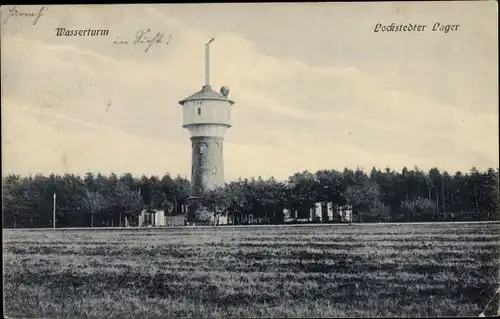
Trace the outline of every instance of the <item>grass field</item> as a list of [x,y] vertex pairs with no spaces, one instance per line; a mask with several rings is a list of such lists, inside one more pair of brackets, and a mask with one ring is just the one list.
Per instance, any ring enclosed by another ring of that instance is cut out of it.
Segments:
[[483,309],[499,282],[499,263],[500,223],[485,224],[431,224],[280,227],[238,227],[163,229],[80,230],[48,231],[4,230],[4,313],[10,317],[120,318],[169,317],[289,317],[399,316],[406,317],[425,316],[477,316]]

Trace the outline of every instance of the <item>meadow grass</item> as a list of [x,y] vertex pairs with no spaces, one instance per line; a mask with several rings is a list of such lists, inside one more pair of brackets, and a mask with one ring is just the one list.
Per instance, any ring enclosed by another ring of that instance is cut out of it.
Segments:
[[107,318],[176,317],[385,317],[478,316],[499,283],[499,265],[500,223],[487,224],[369,225],[318,227],[239,227],[155,229],[123,229],[119,231],[89,230],[4,230],[4,312],[8,317]]

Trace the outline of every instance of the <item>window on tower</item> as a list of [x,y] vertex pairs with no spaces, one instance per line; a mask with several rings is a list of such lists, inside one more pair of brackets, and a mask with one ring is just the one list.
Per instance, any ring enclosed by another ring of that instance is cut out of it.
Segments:
[[198,115],[201,115],[201,108],[198,108]]

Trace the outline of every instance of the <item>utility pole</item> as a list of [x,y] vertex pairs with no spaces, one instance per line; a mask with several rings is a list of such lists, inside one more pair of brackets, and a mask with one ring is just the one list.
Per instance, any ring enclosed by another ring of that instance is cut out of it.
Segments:
[[53,196],[53,229],[55,232],[56,228],[56,193],[54,193]]

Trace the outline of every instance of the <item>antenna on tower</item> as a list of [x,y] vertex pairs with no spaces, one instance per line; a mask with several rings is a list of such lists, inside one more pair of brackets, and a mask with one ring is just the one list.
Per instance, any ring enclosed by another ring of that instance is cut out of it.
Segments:
[[209,82],[209,45],[213,40],[214,42],[214,38],[211,38],[209,42],[205,44],[205,86],[209,86],[210,85]]

